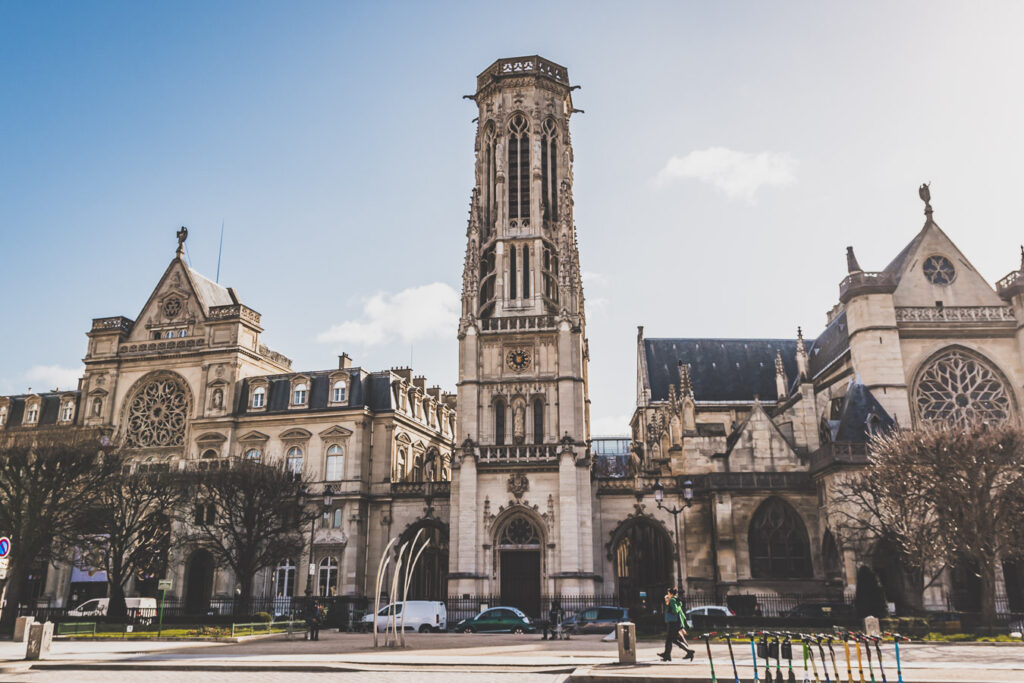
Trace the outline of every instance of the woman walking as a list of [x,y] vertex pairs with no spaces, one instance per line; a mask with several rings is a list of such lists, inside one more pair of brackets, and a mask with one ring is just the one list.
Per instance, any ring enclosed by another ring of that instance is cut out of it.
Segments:
[[658,654],[663,661],[670,661],[672,645],[674,644],[686,652],[684,659],[692,660],[695,652],[688,644],[685,639],[685,629],[689,626],[680,601],[677,596],[679,591],[673,587],[668,589],[664,599],[665,604],[664,617],[666,625],[666,636],[664,652]]

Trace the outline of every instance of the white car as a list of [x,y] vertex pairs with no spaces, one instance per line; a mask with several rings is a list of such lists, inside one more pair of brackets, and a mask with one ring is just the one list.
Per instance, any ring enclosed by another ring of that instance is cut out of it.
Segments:
[[[125,600],[128,613],[147,623],[155,618],[157,613],[157,604],[155,598],[135,597],[126,597]],[[106,617],[109,607],[110,598],[96,598],[85,602],[67,612],[67,617]]]
[[704,605],[686,610],[687,617],[691,618],[695,616],[704,616],[727,617],[735,616],[734,612],[726,606],[716,605]]
[[[447,627],[447,612],[445,604],[439,601],[409,601],[405,603],[390,603],[379,610],[377,614],[377,631],[384,632],[391,624],[391,616],[392,610],[398,628],[403,628],[407,631],[417,631],[423,633],[435,631],[445,631]],[[363,630],[370,631],[373,627],[374,616],[372,612],[362,617],[362,624]]]

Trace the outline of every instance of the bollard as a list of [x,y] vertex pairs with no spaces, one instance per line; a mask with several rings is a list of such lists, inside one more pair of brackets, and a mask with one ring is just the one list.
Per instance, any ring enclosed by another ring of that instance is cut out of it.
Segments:
[[37,660],[43,658],[48,654],[52,640],[53,632],[53,622],[46,622],[44,623],[34,623],[30,626],[28,639],[26,647],[26,660]]
[[881,635],[878,618],[872,616],[864,617],[864,631],[866,635],[876,637]]
[[15,624],[13,642],[26,643],[29,635],[29,629],[34,620],[34,616],[23,616],[17,618]]
[[636,647],[635,624],[631,622],[621,622],[616,625],[616,633],[618,646],[619,664],[636,664]]

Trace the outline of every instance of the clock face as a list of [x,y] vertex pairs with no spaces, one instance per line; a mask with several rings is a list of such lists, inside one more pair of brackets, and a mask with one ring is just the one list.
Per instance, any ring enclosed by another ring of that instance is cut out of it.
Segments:
[[524,371],[530,366],[531,360],[531,356],[529,351],[525,349],[516,349],[511,351],[507,354],[506,361],[507,366],[513,371],[520,372]]

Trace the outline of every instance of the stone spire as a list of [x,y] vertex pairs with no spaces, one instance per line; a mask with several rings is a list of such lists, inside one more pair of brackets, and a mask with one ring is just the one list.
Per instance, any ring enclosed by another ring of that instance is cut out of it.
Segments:
[[788,394],[788,383],[785,369],[780,350],[777,350],[776,361],[775,359],[776,375],[776,379],[777,391],[779,400],[785,399]]
[[678,361],[678,366],[680,381],[680,394],[681,398],[693,398],[693,393],[690,374],[690,367],[682,361]]
[[847,246],[847,251],[846,256],[847,260],[848,274],[863,272],[854,253],[854,248],[851,246]]
[[798,373],[800,381],[806,381],[808,378],[808,354],[806,349],[801,327],[798,327],[797,343],[796,350],[796,358]]

